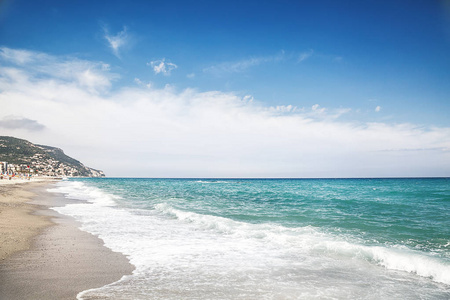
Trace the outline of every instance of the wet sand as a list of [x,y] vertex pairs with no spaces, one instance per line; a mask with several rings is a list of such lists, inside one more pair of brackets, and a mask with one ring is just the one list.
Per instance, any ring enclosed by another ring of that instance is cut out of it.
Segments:
[[62,195],[46,192],[52,183],[31,183],[0,185],[0,300],[31,299],[76,299],[76,295],[81,291],[102,286],[117,281],[124,275],[131,274],[133,267],[122,254],[113,252],[109,249],[103,246],[103,241],[92,235],[78,229],[78,225],[72,218],[60,215],[48,207],[65,205],[68,201]]

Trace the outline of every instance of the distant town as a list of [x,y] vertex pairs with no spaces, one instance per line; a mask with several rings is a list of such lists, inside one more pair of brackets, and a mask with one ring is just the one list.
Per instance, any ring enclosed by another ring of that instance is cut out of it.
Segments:
[[[36,154],[32,157],[37,159],[35,162],[30,164],[11,164],[7,162],[0,162],[0,179],[6,179],[15,177],[22,178],[29,178],[38,176],[41,177],[75,177],[82,176],[77,169],[73,167],[52,159],[42,160],[41,154]],[[104,176],[102,171],[93,171],[92,177],[99,177]]]
[[20,178],[29,179],[33,177],[105,177],[103,171],[87,167],[77,160],[65,155],[61,149],[54,147],[34,144],[26,140],[5,136],[0,136],[0,179],[13,179]]

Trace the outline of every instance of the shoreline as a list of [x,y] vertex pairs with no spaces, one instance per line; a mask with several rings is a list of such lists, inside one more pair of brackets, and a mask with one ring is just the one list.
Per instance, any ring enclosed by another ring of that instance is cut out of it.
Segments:
[[117,281],[126,275],[131,274],[134,268],[123,254],[115,252],[105,247],[103,241],[94,235],[80,230],[79,225],[73,218],[59,214],[49,207],[62,206],[71,202],[60,194],[47,192],[47,188],[52,185],[48,180],[44,182],[34,182],[0,185],[0,299],[76,299],[77,294],[85,290],[100,287]]

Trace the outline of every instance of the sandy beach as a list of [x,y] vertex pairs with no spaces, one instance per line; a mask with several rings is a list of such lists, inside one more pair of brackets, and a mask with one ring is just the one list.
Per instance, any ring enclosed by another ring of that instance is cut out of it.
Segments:
[[45,191],[54,183],[48,180],[40,182],[0,182],[0,300],[29,299],[76,299],[76,295],[83,290],[99,287],[119,280],[123,275],[131,274],[133,267],[122,254],[116,253],[103,246],[103,241],[92,235],[78,229],[78,225],[73,219],[59,214],[48,208],[63,205],[68,202],[64,197]]

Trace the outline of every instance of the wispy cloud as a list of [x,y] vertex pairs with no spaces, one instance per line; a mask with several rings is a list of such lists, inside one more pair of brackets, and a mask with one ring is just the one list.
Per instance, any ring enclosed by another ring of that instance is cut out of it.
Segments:
[[322,107],[318,104],[314,104],[310,109],[311,110],[305,109],[301,109],[304,113],[305,117],[309,117],[316,120],[327,121],[334,121],[336,120],[342,116],[347,114],[351,112],[353,110],[350,108],[328,108]]
[[321,113],[325,112],[325,108],[321,108],[319,104],[315,104],[311,107],[312,111],[319,113]]
[[311,48],[310,50],[299,54],[298,57],[297,63],[298,62],[302,62],[306,60],[311,57],[314,53],[314,52]]
[[129,36],[127,32],[127,27],[125,26],[124,25],[123,30],[114,35],[109,34],[109,33],[106,27],[104,25],[103,29],[105,34],[104,37],[108,42],[111,49],[113,53],[116,57],[120,58],[120,49],[124,47],[129,41]]
[[343,57],[339,55],[322,53],[314,52],[312,56],[315,56],[313,57],[323,60],[321,61],[326,61],[336,63],[341,63],[344,59]]
[[24,50],[17,50],[4,47],[0,49],[0,63],[7,65],[15,64],[15,67],[0,68],[0,74],[9,78],[14,78],[14,80],[21,80],[25,86],[29,86],[29,81],[36,76],[43,77],[41,82],[47,80],[49,84],[57,80],[76,85],[89,91],[95,93],[99,93],[105,91],[111,86],[111,82],[119,77],[117,74],[109,72],[110,66],[102,62],[95,62],[77,59],[72,57],[54,56],[39,52]]
[[152,87],[152,83],[150,82],[144,83],[146,82],[141,81],[139,78],[135,78],[134,81],[137,85],[148,88],[151,88]]
[[270,107],[269,109],[274,112],[283,113],[293,113],[299,110],[298,107],[291,105],[280,105],[278,106]]
[[264,56],[252,57],[238,61],[229,62],[225,62],[205,68],[204,67],[203,72],[218,75],[225,73],[238,73],[243,72],[252,67],[267,63],[274,62],[278,62],[285,59],[285,52],[281,51],[280,53],[275,55],[269,56]]
[[36,54],[29,51],[20,49],[12,49],[4,47],[0,47],[0,57],[6,61],[8,61],[22,65],[28,63],[34,59],[34,57],[32,57]]
[[164,57],[163,59],[159,60],[152,61],[148,63],[147,64],[147,65],[152,67],[156,75],[157,74],[163,74],[164,76],[168,76],[170,75],[172,70],[176,69],[178,66],[175,64],[170,62],[166,62]]
[[331,54],[321,53],[312,49],[305,51],[297,55],[297,63],[299,63],[303,62],[312,58],[318,59],[322,61],[326,61],[335,63],[339,63],[343,61],[343,57],[338,55]]
[[242,73],[247,71],[254,67],[270,63],[278,63],[282,62],[290,64],[301,63],[314,57],[324,60],[330,60],[328,61],[339,62],[343,58],[339,56],[317,53],[312,49],[302,52],[287,53],[283,50],[278,53],[278,54],[266,56],[254,56],[241,60],[218,63],[207,67],[203,69],[203,72],[219,76],[236,73]]
[[39,131],[45,129],[45,126],[41,124],[35,120],[33,120],[26,118],[15,116],[7,116],[0,120],[0,126],[1,128],[17,130],[15,129],[23,129],[31,131]]
[[376,105],[375,112],[380,112],[382,108],[381,106],[377,106]]

